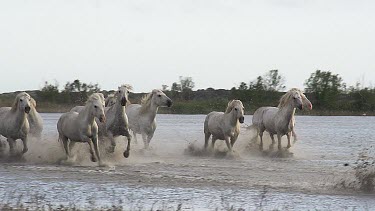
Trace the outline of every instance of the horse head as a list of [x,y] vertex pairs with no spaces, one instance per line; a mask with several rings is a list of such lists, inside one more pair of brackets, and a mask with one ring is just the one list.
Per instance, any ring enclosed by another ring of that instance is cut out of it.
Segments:
[[161,90],[155,89],[152,92],[152,100],[156,105],[160,106],[164,106],[171,107],[173,103],[173,101],[164,93]]
[[244,107],[241,101],[239,100],[233,100],[229,102],[227,107],[226,112],[227,113],[233,112],[233,116],[234,114],[236,117],[236,119],[238,119],[240,123],[244,123]]
[[14,111],[19,110],[28,114],[30,112],[31,108],[31,99],[30,95],[25,92],[18,93],[13,104],[12,109]]
[[104,108],[103,100],[99,93],[93,93],[89,98],[86,104],[86,106],[90,106],[92,108],[90,108],[93,115],[98,118],[100,122],[105,122],[106,120]]
[[129,94],[132,89],[130,85],[123,85],[119,87],[118,86],[118,90],[115,95],[116,96],[116,100],[121,103],[122,106],[127,106],[125,105],[129,102],[128,97]]

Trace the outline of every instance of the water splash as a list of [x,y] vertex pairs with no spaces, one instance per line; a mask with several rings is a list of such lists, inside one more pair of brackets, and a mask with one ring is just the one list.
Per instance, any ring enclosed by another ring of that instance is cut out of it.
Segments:
[[[342,187],[340,188],[359,190],[366,192],[374,192],[375,186],[375,151],[373,147],[369,147],[371,148],[366,148],[361,151],[358,155],[357,159],[352,166],[350,173],[351,177],[340,179],[336,186],[337,187]],[[344,166],[351,166],[347,162]]]

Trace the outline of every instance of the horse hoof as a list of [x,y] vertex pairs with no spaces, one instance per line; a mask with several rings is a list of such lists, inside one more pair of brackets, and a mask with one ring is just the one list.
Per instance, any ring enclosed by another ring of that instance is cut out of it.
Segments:
[[93,156],[91,156],[91,161],[93,162],[97,162],[97,159]]
[[123,156],[126,158],[128,158],[130,154],[130,152],[128,151],[124,151]]

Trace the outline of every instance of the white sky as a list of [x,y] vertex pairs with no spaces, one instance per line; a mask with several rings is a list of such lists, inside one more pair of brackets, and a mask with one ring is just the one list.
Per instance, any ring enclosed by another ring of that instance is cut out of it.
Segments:
[[136,92],[146,92],[165,84],[169,85],[178,80],[178,76],[191,76],[197,85],[195,89],[212,87],[229,89],[243,81],[248,82],[271,69],[279,69],[280,73],[285,76],[287,88],[296,87],[303,88],[303,83],[316,69],[329,70],[340,75],[348,85],[353,85],[357,81],[364,82],[367,87],[375,78],[375,1],[349,0],[190,0],[183,1],[173,0],[96,1],[92,0],[83,1],[65,0],[60,1],[46,0],[0,0],[0,93],[21,90],[40,89],[46,80],[52,82],[56,80],[62,85],[75,79],[85,82],[99,83],[102,89],[114,89],[119,85],[125,83],[133,84]]

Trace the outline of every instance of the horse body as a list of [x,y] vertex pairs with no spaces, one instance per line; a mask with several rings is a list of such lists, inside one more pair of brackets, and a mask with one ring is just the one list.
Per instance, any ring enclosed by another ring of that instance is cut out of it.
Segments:
[[10,148],[10,154],[14,156],[14,144],[17,139],[21,139],[23,143],[23,149],[22,154],[27,153],[28,149],[27,145],[28,135],[30,128],[29,123],[27,119],[27,114],[30,112],[31,96],[24,92],[22,92],[17,95],[15,99],[12,107],[6,107],[0,108],[0,135],[6,137]]
[[62,115],[59,119],[57,124],[57,128],[59,133],[59,140],[63,141],[65,151],[68,159],[71,155],[70,152],[75,142],[83,142],[88,143],[90,147],[91,159],[94,163],[96,160],[96,156],[100,163],[100,155],[98,145],[98,127],[95,121],[95,117],[99,119],[101,123],[105,121],[105,117],[103,105],[103,101],[99,95],[96,93],[90,96],[86,104],[80,113],[72,111],[66,113]]
[[212,134],[212,148],[214,148],[214,145],[217,139],[225,140],[228,148],[231,152],[233,146],[237,139],[240,131],[240,123],[244,123],[244,108],[242,102],[238,100],[234,100],[229,102],[225,113],[223,112],[212,112],[207,115],[205,119],[204,125],[205,141],[205,148],[207,148],[209,139]]
[[[125,108],[128,101],[128,94],[130,93],[131,85],[124,85],[119,87],[118,86],[118,90],[115,95],[116,100],[115,100],[113,105],[106,109],[105,113],[106,113],[107,120],[106,124],[99,124],[100,131],[103,131],[103,135],[109,137],[111,141],[112,147],[111,152],[115,151],[114,150],[116,145],[114,137],[121,136],[126,136],[128,141],[127,147],[123,154],[125,158],[128,157],[130,152],[130,148],[131,136],[129,132],[128,122],[128,118],[126,112],[125,113],[126,108]],[[105,130],[100,128],[105,127]]]
[[160,90],[155,89],[150,93],[143,97],[141,105],[137,104],[131,104],[127,107],[126,111],[129,121],[129,128],[133,131],[133,135],[136,141],[136,134],[141,134],[144,142],[144,147],[147,148],[149,147],[149,144],[153,136],[156,129],[156,122],[155,118],[159,107],[162,106],[172,107],[172,100],[168,97]]
[[294,118],[295,108],[303,109],[303,105],[302,98],[299,91],[292,89],[285,94],[281,99],[278,107],[262,107],[256,110],[254,114],[252,119],[253,125],[257,129],[257,133],[260,137],[260,149],[263,150],[263,132],[268,131],[272,140],[271,149],[275,143],[274,135],[277,135],[278,141],[278,148],[281,149],[281,137],[287,134],[288,143],[287,148],[291,148],[290,139],[290,134],[294,127]]

